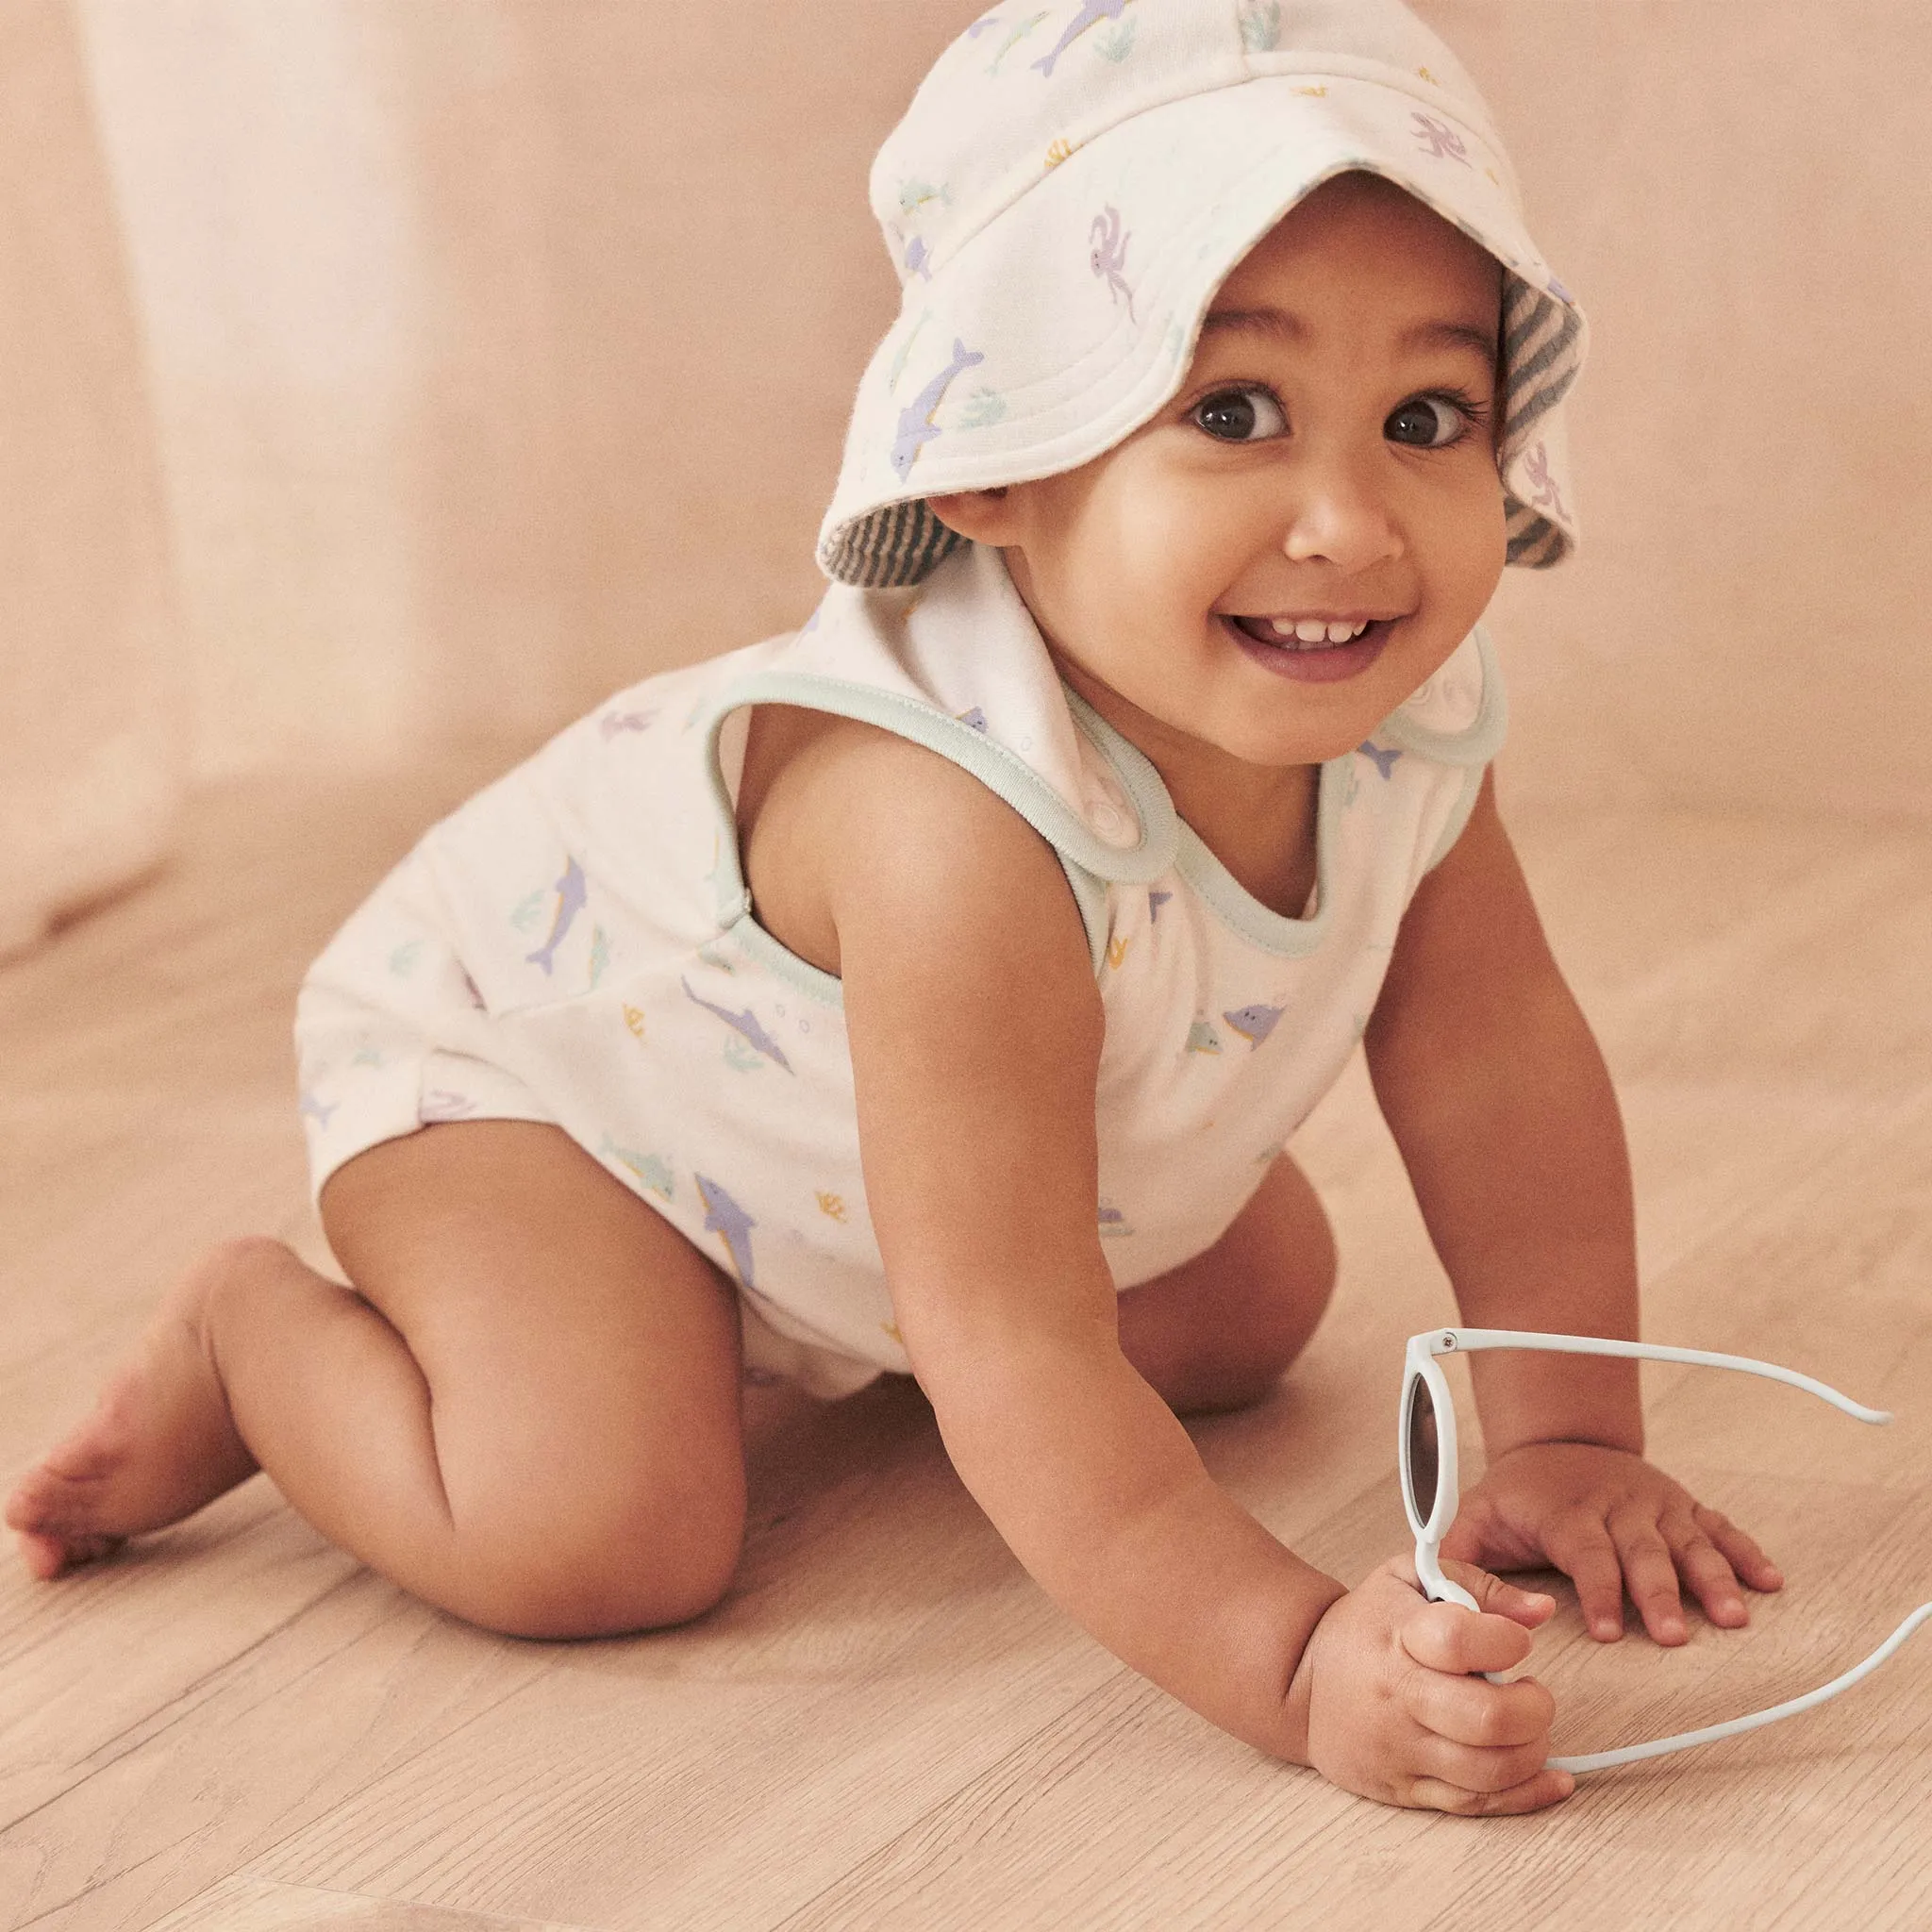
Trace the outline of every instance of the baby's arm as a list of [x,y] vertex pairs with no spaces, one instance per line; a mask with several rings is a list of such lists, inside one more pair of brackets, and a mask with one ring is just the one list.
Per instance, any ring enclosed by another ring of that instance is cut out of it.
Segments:
[[1294,1557],[1212,1483],[1183,1427],[1119,1350],[1114,1291],[1098,1241],[1094,1097],[1103,1020],[1080,921],[1052,851],[981,784],[913,745],[842,726],[793,757],[774,789],[748,857],[762,916],[842,974],[868,1195],[905,1341],[959,1474],[1028,1570],[1078,1622],[1123,1658],[1227,1730],[1276,1757],[1316,1763],[1341,1783],[1396,1802],[1514,1810],[1561,1795],[1568,1781],[1542,1771],[1549,1700],[1537,1685],[1492,1686],[1464,1674],[1520,1662],[1547,1605],[1469,1572],[1499,1616],[1428,1605],[1393,1573],[1353,1593]]
[[[1378,1097],[1402,1153],[1467,1324],[1635,1339],[1639,1326],[1632,1183],[1618,1108],[1602,1056],[1549,950],[1486,777],[1469,827],[1412,900],[1365,1044]],[[1572,1574],[1594,1635],[1618,1635],[1624,1583],[1657,1641],[1685,1641],[1679,1575],[1720,1624],[1747,1621],[1738,1577],[1761,1591],[1779,1587],[1779,1574],[1747,1536],[1645,1463],[1636,1362],[1500,1350],[1470,1357],[1491,1472],[1470,1491],[1444,1554],[1507,1566],[1551,1562]]]

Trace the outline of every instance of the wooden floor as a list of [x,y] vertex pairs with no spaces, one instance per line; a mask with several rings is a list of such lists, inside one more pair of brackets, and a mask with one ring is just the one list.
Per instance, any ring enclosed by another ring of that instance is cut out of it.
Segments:
[[[0,1574],[0,1926],[49,1928],[607,1928],[1053,1927],[1924,1927],[1932,1924],[1932,1633],[1824,1711],[1658,1765],[1596,1775],[1554,1814],[1477,1824],[1381,1809],[1258,1757],[1154,1692],[1065,1623],[1017,1567],[951,1474],[916,1391],[894,1383],[826,1409],[783,1397],[758,1417],[753,1533],[733,1595],[699,1625],[646,1640],[555,1647],[490,1638],[425,1610],[321,1541],[261,1479],[100,1572],[50,1587]],[[1540,826],[1521,836],[1553,933],[1622,1083],[1636,1153],[1651,1338],[1772,1357],[1898,1411],[1895,1427],[1868,1429],[1791,1391],[1707,1372],[1646,1370],[1654,1456],[1760,1534],[1790,1578],[1743,1634],[1700,1627],[1681,1653],[1583,1641],[1572,1607],[1539,1641],[1539,1670],[1558,1694],[1558,1749],[1591,1749],[1767,1705],[1835,1675],[1932,1588],[1932,832],[1678,817]],[[161,1282],[224,1232],[301,1230],[303,1185],[286,1034],[298,972],[361,891],[475,773],[390,786],[229,789],[203,798],[171,871],[0,976],[0,1474],[78,1412]],[[1352,1579],[1404,1541],[1391,1459],[1402,1338],[1451,1309],[1358,1067],[1297,1143],[1335,1212],[1345,1257],[1341,1295],[1306,1359],[1264,1408],[1197,1431],[1215,1474],[1295,1548]]]

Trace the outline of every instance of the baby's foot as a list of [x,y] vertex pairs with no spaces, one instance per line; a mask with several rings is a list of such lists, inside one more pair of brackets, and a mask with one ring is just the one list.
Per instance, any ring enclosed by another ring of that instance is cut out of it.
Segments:
[[247,1250],[238,1243],[216,1250],[166,1296],[133,1355],[106,1381],[93,1414],[24,1477],[6,1505],[5,1523],[18,1533],[27,1568],[46,1580],[113,1553],[128,1536],[179,1521],[243,1479],[258,1466],[237,1433],[205,1338],[208,1298],[225,1271],[244,1261]]

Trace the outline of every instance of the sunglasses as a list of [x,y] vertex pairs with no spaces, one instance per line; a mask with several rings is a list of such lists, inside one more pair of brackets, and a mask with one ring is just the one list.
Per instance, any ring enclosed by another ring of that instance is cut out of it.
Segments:
[[[1575,1335],[1478,1328],[1442,1328],[1413,1336],[1407,1341],[1399,1416],[1399,1469],[1405,1507],[1415,1540],[1415,1567],[1424,1596],[1478,1610],[1474,1597],[1441,1572],[1439,1549],[1459,1506],[1455,1413],[1446,1379],[1435,1359],[1443,1355],[1507,1348],[1664,1361],[1740,1371],[1806,1390],[1863,1423],[1890,1424],[1891,1413],[1864,1407],[1812,1377],[1776,1365],[1733,1355]],[[1811,1691],[1750,1715],[1657,1740],[1593,1754],[1550,1757],[1549,1766],[1579,1774],[1621,1765],[1731,1737],[1810,1709],[1851,1688],[1890,1658],[1932,1614],[1932,1602],[1912,1611],[1875,1651],[1841,1675]]]

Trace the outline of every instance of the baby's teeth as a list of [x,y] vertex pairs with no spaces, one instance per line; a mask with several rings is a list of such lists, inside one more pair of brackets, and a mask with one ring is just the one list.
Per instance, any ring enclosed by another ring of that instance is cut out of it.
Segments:
[[1291,641],[1303,645],[1339,645],[1351,641],[1364,634],[1369,625],[1366,621],[1357,624],[1308,619],[1294,621],[1270,618],[1270,626],[1277,638],[1285,642]]

